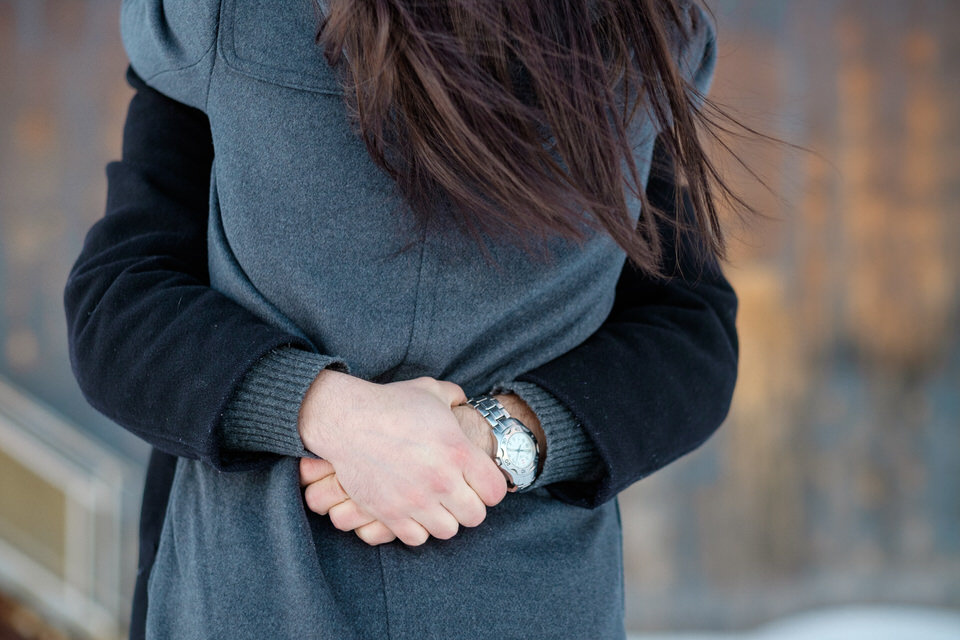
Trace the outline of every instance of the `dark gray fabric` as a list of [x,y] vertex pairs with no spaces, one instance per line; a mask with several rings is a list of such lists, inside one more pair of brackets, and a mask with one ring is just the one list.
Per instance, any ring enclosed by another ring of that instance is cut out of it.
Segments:
[[[516,383],[516,376],[571,350],[592,334],[609,314],[625,254],[607,235],[589,230],[583,245],[557,238],[548,244],[553,261],[541,263],[513,245],[488,238],[488,248],[503,269],[490,269],[471,238],[451,227],[435,225],[417,237],[411,212],[399,203],[390,180],[371,161],[361,140],[350,131],[335,73],[323,64],[312,37],[315,24],[311,0],[274,0],[270,2],[126,0],[122,17],[124,43],[134,68],[156,89],[208,113],[216,152],[212,175],[208,240],[211,285],[262,318],[304,338],[317,352],[274,380],[275,401],[242,403],[232,408],[277,447],[297,446],[286,429],[266,425],[276,410],[288,424],[309,375],[326,364],[379,383],[425,375],[458,382],[468,396]],[[304,508],[294,453],[258,471],[222,473],[197,460],[179,459],[148,590],[147,638],[447,638],[624,638],[620,520],[615,499],[589,510],[556,500],[543,487],[507,496],[480,525],[447,541],[433,540],[413,549],[396,542],[373,549]],[[698,24],[694,39],[676,53],[701,92],[707,92],[715,59],[712,27],[701,9],[690,8]],[[630,133],[645,182],[656,131],[639,117]],[[628,189],[624,194],[635,221],[640,202]],[[576,467],[578,444],[571,440],[567,462]],[[533,399],[535,387],[516,389]]]
[[370,548],[353,534],[337,531],[326,518],[310,517],[299,500],[283,499],[297,483],[297,458],[285,457],[268,469],[242,473],[219,473],[180,457],[155,564],[148,583],[147,638],[169,638],[178,640],[332,638],[339,639],[508,638],[624,638],[620,520],[616,500],[591,511],[555,500],[543,489],[509,495],[489,512],[485,522],[446,541],[434,540],[418,548],[397,543]]

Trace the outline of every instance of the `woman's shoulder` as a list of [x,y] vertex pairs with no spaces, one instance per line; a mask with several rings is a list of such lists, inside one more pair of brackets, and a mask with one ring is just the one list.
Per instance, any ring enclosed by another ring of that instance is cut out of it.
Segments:
[[123,0],[121,7],[120,27],[123,44],[131,65],[144,81],[172,98],[198,108],[203,108],[214,58],[221,0]]
[[322,49],[315,41],[318,15],[315,9],[325,7],[325,0],[315,7],[314,0],[271,0],[267,2],[252,2],[248,0],[123,0],[120,25],[123,43],[132,67],[147,84],[174,99],[200,109],[205,108],[215,63],[223,62],[224,66],[237,74],[276,85],[322,93],[343,94],[339,76],[326,62]]

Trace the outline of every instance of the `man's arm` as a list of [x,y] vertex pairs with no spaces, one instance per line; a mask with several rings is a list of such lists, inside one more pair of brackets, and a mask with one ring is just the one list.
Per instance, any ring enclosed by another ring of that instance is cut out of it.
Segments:
[[[716,261],[708,259],[700,270],[696,260],[701,247],[688,235],[665,234],[666,271],[677,275],[668,281],[653,281],[625,262],[617,287],[615,302],[607,319],[591,337],[570,351],[516,378],[538,384],[568,407],[602,456],[601,475],[588,481],[566,481],[549,486],[556,498],[581,506],[593,507],[605,502],[636,481],[656,471],[699,446],[720,426],[728,412],[737,376],[739,347],[736,325],[737,296]],[[679,189],[682,205],[679,213],[685,222],[692,222],[692,207],[686,190],[677,186],[672,173],[651,176],[646,193],[652,203],[667,211],[678,211],[674,200]],[[654,166],[671,166],[659,141],[654,153]]]
[[203,460],[218,468],[248,468],[265,459],[262,455],[241,460],[232,456],[220,445],[217,429],[230,396],[253,364],[274,348],[293,346],[313,355],[309,344],[272,326],[208,285],[206,237],[210,174],[213,152],[209,123],[202,112],[164,97],[128,70],[127,80],[137,92],[131,100],[124,131],[122,160],[107,166],[108,190],[105,216],[90,228],[82,250],[70,272],[64,292],[70,360],[76,378],[87,400],[99,411],[166,453]]

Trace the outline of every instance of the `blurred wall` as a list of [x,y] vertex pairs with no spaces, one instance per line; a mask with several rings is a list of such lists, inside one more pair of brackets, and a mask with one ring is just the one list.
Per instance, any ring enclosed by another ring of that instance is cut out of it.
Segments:
[[[118,1],[0,0],[0,301],[0,589],[34,607],[60,626],[70,626],[98,639],[122,636],[136,572],[136,527],[147,446],[93,410],[82,397],[69,367],[62,296],[66,275],[79,252],[86,230],[104,213],[105,163],[119,155],[122,120],[131,93],[124,83],[125,57],[118,38]],[[9,625],[19,626],[22,620],[0,620],[0,636]]]
[[[775,192],[765,191],[730,159],[718,154],[736,187],[770,219],[743,227],[729,214],[733,248],[728,273],[740,296],[741,378],[729,418],[718,434],[695,452],[622,494],[629,625],[632,629],[737,628],[817,605],[846,602],[907,602],[960,608],[960,347],[958,341],[960,154],[960,70],[960,4],[944,1],[717,0],[721,60],[712,94],[748,125],[811,149],[811,153],[749,140],[734,141],[734,146]],[[118,0],[0,0],[0,374],[124,459],[142,465],[146,447],[88,407],[69,372],[61,296],[65,278],[89,226],[103,214],[105,163],[118,157],[122,122],[130,91],[122,79],[126,61],[118,36]]]
[[739,627],[808,607],[840,602],[895,602],[960,607],[960,263],[960,4],[954,2],[725,0],[713,3],[719,24],[720,59],[712,96],[753,127],[813,150],[809,153],[745,139],[733,145],[776,193],[775,198],[724,154],[717,154],[745,197],[773,219],[744,228],[730,215],[734,243],[728,273],[740,297],[741,367],[731,415],[715,437],[686,459],[638,483],[622,496],[629,582],[628,615],[634,628]]
[[80,251],[85,232],[104,212],[106,162],[119,157],[122,126],[131,91],[123,79],[127,61],[119,37],[119,4],[118,0],[0,0],[0,287],[3,303],[0,313],[0,373],[80,422],[86,429],[128,457],[146,462],[145,450],[138,439],[109,422],[86,403],[75,383],[67,357],[66,330],[62,298],[66,275]]

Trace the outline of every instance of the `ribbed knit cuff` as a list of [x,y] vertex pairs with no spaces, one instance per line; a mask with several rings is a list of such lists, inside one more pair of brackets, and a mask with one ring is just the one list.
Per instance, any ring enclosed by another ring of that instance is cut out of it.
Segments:
[[551,394],[537,384],[515,380],[496,384],[490,394],[513,392],[526,402],[539,419],[546,441],[546,455],[541,473],[526,490],[538,488],[557,482],[565,481],[582,482],[596,478],[602,471],[602,459],[589,436],[585,433],[574,415]]
[[340,358],[319,354],[293,347],[282,347],[271,351],[258,360],[248,372],[228,403],[220,425],[219,434],[221,446],[229,450],[267,452],[298,457],[318,457],[304,448],[298,429],[299,412],[305,393],[321,370],[328,368],[349,374],[348,364]]

